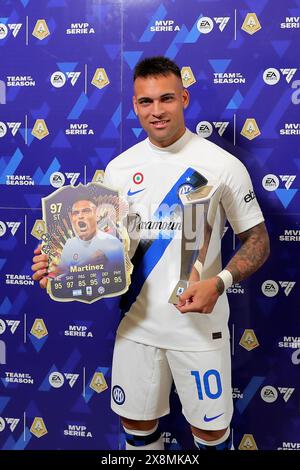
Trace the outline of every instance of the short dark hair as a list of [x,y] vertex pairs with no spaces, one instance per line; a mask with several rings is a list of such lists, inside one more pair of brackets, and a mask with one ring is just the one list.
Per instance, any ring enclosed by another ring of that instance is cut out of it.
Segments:
[[161,75],[166,76],[170,74],[173,74],[181,79],[181,74],[180,70],[178,66],[175,62],[168,58],[163,56],[155,56],[153,57],[145,58],[136,65],[134,70],[133,81],[135,81],[137,77],[145,78],[149,76],[154,76]]

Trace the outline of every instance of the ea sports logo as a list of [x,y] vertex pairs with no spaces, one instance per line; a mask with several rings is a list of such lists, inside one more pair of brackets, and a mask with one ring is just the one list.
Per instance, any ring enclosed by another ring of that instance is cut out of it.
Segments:
[[0,237],[1,237],[6,233],[6,229],[7,229],[5,224],[3,223],[5,222],[0,221]]
[[262,181],[263,188],[268,191],[274,191],[278,189],[279,185],[279,180],[277,176],[273,174],[268,174],[267,176],[266,174]]
[[53,187],[58,188],[64,185],[65,181],[65,177],[63,173],[59,172],[54,172],[50,177],[50,182]]
[[197,24],[197,28],[201,34],[207,34],[211,32],[214,26],[214,24],[211,18],[207,17],[203,17],[201,18],[200,18]]
[[0,40],[5,38],[6,37],[8,33],[8,29],[5,24],[1,23],[0,24]]
[[275,281],[271,280],[268,280],[263,283],[261,288],[264,295],[268,297],[273,297],[277,295],[279,291],[279,287],[277,283]]
[[3,418],[1,416],[0,419],[0,432],[2,432],[5,428],[5,422]]
[[7,131],[7,127],[5,123],[0,121],[0,138],[4,137],[6,135]]
[[275,387],[271,386],[266,386],[262,388],[261,393],[261,397],[264,401],[268,403],[272,403],[276,401],[278,397],[278,393]]
[[142,173],[138,172],[133,175],[133,180],[134,184],[137,184],[138,185],[142,183],[144,179],[144,177]]
[[60,372],[54,371],[56,372],[52,372],[49,376],[49,382],[51,386],[55,388],[59,388],[63,386],[64,382],[64,377]]
[[1,319],[0,320],[0,335],[1,335],[5,332],[6,328],[6,326],[5,322]]
[[112,392],[112,397],[116,404],[121,405],[125,402],[125,393],[123,389],[120,386],[116,385],[118,386],[114,386]]
[[52,74],[50,79],[52,86],[54,86],[56,88],[60,88],[64,86],[66,82],[66,78],[65,74],[59,71],[57,71]]
[[199,122],[196,128],[196,130],[197,134],[201,137],[206,138],[210,137],[213,131],[213,127],[211,123],[207,121],[203,121]]
[[280,73],[277,69],[273,68],[269,68],[265,70],[263,74],[263,79],[266,84],[270,85],[274,85],[278,83],[280,79]]

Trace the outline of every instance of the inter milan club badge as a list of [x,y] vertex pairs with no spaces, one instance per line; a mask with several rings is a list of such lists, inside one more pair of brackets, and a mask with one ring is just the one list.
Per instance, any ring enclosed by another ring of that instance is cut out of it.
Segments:
[[88,185],[66,186],[58,189],[48,196],[42,199],[43,220],[36,220],[31,234],[42,241],[42,251],[49,256],[49,268],[47,290],[51,298],[58,301],[78,301],[91,303],[104,297],[111,297],[125,293],[129,287],[132,265],[128,257],[129,243],[129,238],[123,222],[128,213],[128,205],[125,199],[120,198],[118,191],[113,190],[99,183],[89,183]]

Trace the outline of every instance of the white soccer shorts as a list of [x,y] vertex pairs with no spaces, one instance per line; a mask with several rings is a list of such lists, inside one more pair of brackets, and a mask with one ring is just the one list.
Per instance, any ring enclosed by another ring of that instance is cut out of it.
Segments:
[[186,419],[191,425],[204,430],[220,430],[228,427],[232,417],[233,410],[231,380],[231,366],[230,347],[229,343],[220,349],[210,351],[194,352],[161,349],[129,340],[123,337],[117,336],[114,351],[112,375],[112,391],[111,404],[113,411],[122,417],[135,420],[153,420],[168,414],[170,410],[169,405],[169,397],[173,379],[182,405],[182,410]]

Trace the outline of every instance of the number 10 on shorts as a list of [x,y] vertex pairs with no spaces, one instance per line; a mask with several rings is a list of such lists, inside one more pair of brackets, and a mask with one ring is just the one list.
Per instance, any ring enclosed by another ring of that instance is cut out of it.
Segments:
[[205,372],[202,377],[198,371],[191,371],[191,375],[194,376],[197,388],[198,395],[199,401],[204,399],[204,394],[208,398],[212,399],[216,399],[220,397],[222,393],[222,388],[221,379],[220,375],[218,371],[213,369],[210,369]]

